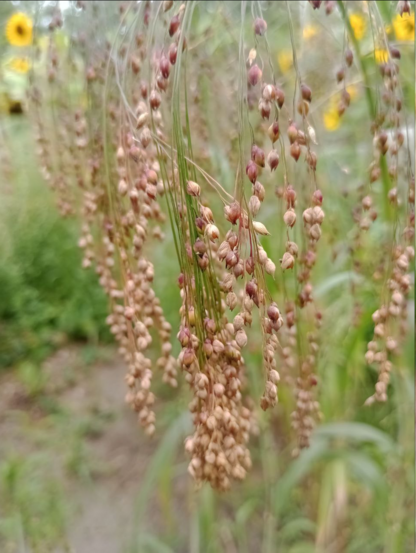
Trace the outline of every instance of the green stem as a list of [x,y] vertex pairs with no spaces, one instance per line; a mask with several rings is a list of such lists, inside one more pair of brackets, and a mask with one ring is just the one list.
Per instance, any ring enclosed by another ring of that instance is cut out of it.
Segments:
[[[337,4],[341,13],[343,19],[346,26],[349,37],[354,47],[356,57],[359,63],[364,82],[366,97],[370,114],[371,120],[375,120],[377,113],[377,106],[372,94],[369,75],[365,64],[361,54],[359,42],[355,36],[354,32],[347,14],[347,11],[345,6],[343,0],[337,0]],[[387,163],[385,158],[383,155],[380,160],[380,166],[382,177],[383,193],[384,211],[385,217],[387,221],[391,220],[391,211],[388,197],[388,193],[390,189],[390,178],[388,172]]]

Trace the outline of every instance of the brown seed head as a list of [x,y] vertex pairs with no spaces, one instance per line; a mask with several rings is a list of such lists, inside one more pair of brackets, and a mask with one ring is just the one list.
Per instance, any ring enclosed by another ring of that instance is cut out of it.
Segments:
[[201,190],[200,186],[195,182],[193,181],[188,181],[187,186],[187,193],[192,196],[196,197],[200,196]]
[[302,99],[308,102],[311,102],[312,100],[312,92],[309,86],[303,83],[301,85],[301,93]]
[[256,18],[254,22],[254,30],[256,35],[263,36],[265,33],[267,29],[267,24],[265,20],[261,18]]
[[254,143],[251,149],[251,158],[255,163],[261,167],[265,167],[265,154],[263,150],[256,145]]
[[271,171],[273,171],[278,167],[279,163],[279,155],[277,151],[273,149],[269,152],[269,153],[267,157],[267,162],[269,166]]
[[248,72],[248,83],[252,86],[256,86],[259,81],[262,77],[262,70],[257,66],[259,65],[255,64],[253,65],[252,65]]
[[348,67],[351,67],[354,59],[353,53],[351,49],[347,48],[345,51],[345,60]]
[[250,160],[247,165],[246,168],[246,173],[250,181],[254,184],[256,180],[258,175],[258,171],[256,163],[254,161]]
[[274,121],[270,126],[268,130],[268,135],[273,144],[275,142],[279,139],[280,134],[280,130],[278,121]]
[[169,60],[165,57],[163,56],[160,60],[159,64],[159,68],[162,75],[166,80],[169,76],[170,72],[170,64]]
[[174,15],[170,22],[169,29],[169,34],[171,38],[174,34],[175,34],[178,29],[180,25],[180,19],[179,15]]
[[290,252],[285,252],[280,262],[283,270],[291,269],[294,267],[295,259],[292,254],[288,253]]

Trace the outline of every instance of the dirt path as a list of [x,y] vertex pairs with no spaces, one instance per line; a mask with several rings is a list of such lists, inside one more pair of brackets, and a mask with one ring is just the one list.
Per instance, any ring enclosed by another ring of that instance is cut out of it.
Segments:
[[[0,431],[2,438],[0,449],[0,464],[11,455],[20,455],[27,459],[41,451],[52,463],[54,475],[61,483],[66,495],[67,519],[67,551],[74,553],[120,553],[126,551],[134,525],[134,507],[147,469],[157,446],[157,440],[147,440],[137,427],[135,415],[124,405],[125,386],[123,377],[125,369],[114,350],[99,351],[100,359],[86,367],[79,348],[68,348],[57,353],[45,364],[44,371],[46,378],[45,387],[41,395],[34,398],[28,397],[25,385],[12,372],[0,379]],[[163,522],[158,506],[150,503],[147,514],[149,531],[156,531]],[[52,401],[54,406],[51,413],[44,409]],[[37,436],[43,444],[39,449]]]

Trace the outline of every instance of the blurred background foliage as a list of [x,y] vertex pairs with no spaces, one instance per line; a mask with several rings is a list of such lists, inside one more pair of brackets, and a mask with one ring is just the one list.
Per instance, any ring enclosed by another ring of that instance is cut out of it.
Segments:
[[0,367],[8,367],[22,359],[29,357],[39,361],[65,340],[104,340],[109,338],[105,323],[107,308],[106,298],[97,284],[96,276],[83,270],[81,266],[81,257],[77,248],[78,226],[75,222],[63,221],[56,211],[52,197],[39,173],[34,156],[34,147],[27,121],[16,116],[6,120],[8,143],[11,153],[10,179],[3,178],[2,183],[0,211],[0,253],[2,261],[0,268],[0,331],[2,338],[0,348]]
[[[374,327],[370,316],[379,304],[373,280],[374,259],[362,253],[377,249],[386,232],[386,223],[380,218],[365,239],[357,273],[348,258],[352,211],[359,197],[371,147],[368,110],[360,77],[350,84],[351,106],[343,120],[337,115],[333,52],[320,46],[337,29],[305,9],[301,9],[296,24],[302,37],[301,62],[303,53],[310,68],[308,80],[321,97],[313,115],[319,137],[319,166],[327,216],[316,273],[318,284],[315,294],[325,311],[322,351],[319,363],[320,399],[324,420],[314,433],[311,447],[293,461],[291,457],[292,443],[289,415],[293,399],[283,387],[277,412],[261,420],[261,435],[252,442],[254,468],[250,477],[226,495],[218,495],[206,487],[196,492],[187,474],[181,445],[191,426],[187,413],[187,391],[172,392],[161,387],[157,390],[159,431],[130,485],[129,522],[119,522],[117,552],[264,553],[409,553],[414,551],[414,342],[411,334],[397,363],[388,403],[365,409],[362,404],[372,392],[378,376],[363,364],[363,356]],[[79,362],[65,368],[66,386],[84,386],[97,361],[109,355],[102,345],[111,340],[105,324],[107,301],[93,272],[83,271],[77,242],[79,234],[78,222],[60,219],[54,201],[37,168],[35,148],[24,107],[28,72],[13,69],[12,59],[26,57],[8,45],[0,32],[1,73],[0,92],[2,167],[0,194],[0,369],[10,368],[30,399],[30,407],[13,408],[13,419],[18,421],[19,439],[28,446],[13,454],[17,438],[8,431],[0,451],[0,544],[2,553],[71,551],[71,525],[76,521],[71,490],[85,487],[89,494],[107,482],[95,474],[98,462],[105,462],[94,448],[95,439],[106,434],[116,418],[131,431],[124,439],[139,443],[145,441],[126,412],[121,410],[122,394],[118,390],[112,413],[95,408],[95,395],[85,416],[61,403],[60,396],[49,389],[43,361],[53,351],[72,341],[84,342]],[[174,329],[178,324],[179,294],[171,276],[178,271],[170,233],[154,252],[155,290]],[[399,27],[392,2],[377,2],[385,20],[388,34],[402,49],[401,74],[408,111],[414,112],[414,13],[412,5],[413,31]],[[206,50],[218,60],[223,48],[235,47],[235,28],[212,36],[212,21],[196,14],[195,23],[202,37],[211,37]],[[205,114],[210,135],[210,155],[221,182],[233,184],[233,172],[221,150],[224,137]],[[253,337],[246,359],[252,389],[259,389],[260,337]],[[359,15],[352,21],[373,79],[380,79],[373,57],[384,55],[369,48]],[[276,38],[275,58],[289,86],[293,75],[291,51],[286,48],[283,35]],[[3,29],[9,16],[18,8],[36,14],[35,2],[0,2],[0,24]],[[275,237],[282,233],[273,201],[264,206],[264,222]],[[200,84],[201,112],[212,113],[209,76],[204,74]],[[360,325],[351,325],[357,292],[361,311]],[[277,15],[268,22],[278,36],[283,24]],[[277,243],[268,237],[262,243],[270,253]],[[284,277],[280,274],[270,287],[281,290]],[[323,62],[331,66],[323,80],[320,75]],[[382,189],[373,190],[377,201],[382,206]],[[94,551],[86,541],[78,551]],[[33,416],[32,408],[41,409],[41,417]],[[413,124],[409,136],[414,144]],[[413,328],[413,310],[408,324]],[[0,422],[9,420],[3,412]]]

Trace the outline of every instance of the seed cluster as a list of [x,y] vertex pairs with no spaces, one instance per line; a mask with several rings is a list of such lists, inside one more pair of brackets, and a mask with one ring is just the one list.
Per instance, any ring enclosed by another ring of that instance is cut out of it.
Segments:
[[[93,24],[84,26],[74,38],[67,58],[60,53],[58,30],[66,23],[58,8],[53,7],[48,28],[49,38],[43,66],[41,51],[35,52],[41,68],[30,86],[31,112],[43,175],[55,192],[61,216],[76,216],[81,220],[79,242],[85,269],[94,269],[109,301],[108,324],[126,364],[127,401],[148,436],[156,430],[154,380],[160,372],[164,383],[177,388],[181,376],[189,385],[191,397],[189,405],[194,427],[184,446],[190,457],[189,472],[198,483],[206,481],[219,490],[228,490],[233,480],[242,480],[250,468],[249,436],[258,432],[256,405],[266,412],[277,404],[280,381],[293,391],[295,406],[290,420],[298,442],[293,454],[308,446],[315,423],[322,416],[316,395],[323,315],[314,297],[315,267],[320,255],[318,246],[328,224],[325,220],[323,184],[318,166],[317,133],[312,125],[317,89],[306,82],[295,52],[290,3],[286,7],[291,39],[295,92],[288,102],[288,79],[277,72],[268,41],[271,30],[258,4],[253,4],[248,56],[244,35],[240,44],[240,78],[237,86],[232,75],[224,76],[200,53],[197,37],[191,32],[194,9],[204,9],[203,3],[147,2],[118,2],[119,29],[111,45],[104,37],[99,3],[76,2],[79,17],[91,12]],[[381,280],[386,286],[374,317],[374,336],[368,345],[366,360],[378,368],[376,392],[367,402],[385,401],[393,360],[404,332],[414,250],[414,181],[406,145],[402,112],[403,95],[399,78],[399,49],[385,45],[390,53],[387,62],[380,63],[381,99],[373,115],[373,156],[353,214],[356,225],[352,251],[355,260],[379,214],[379,182],[388,183],[384,193],[389,213],[397,226],[388,262],[376,259]],[[179,265],[180,321],[177,336],[181,351],[175,357],[171,340],[172,329],[155,292],[154,281],[159,266],[151,264],[153,243],[164,239],[167,219]],[[224,135],[231,145],[229,151],[216,148],[235,170],[235,184],[232,193],[208,172],[218,171],[210,145],[210,121],[199,103],[204,101],[199,75],[205,70],[222,92],[215,121],[222,128],[222,113],[227,112]],[[260,397],[252,397],[250,374],[242,354],[257,347],[255,326],[260,337],[264,387]],[[338,112],[342,116],[352,101],[346,85],[354,66],[354,54],[347,44],[336,79],[342,88]],[[282,236],[272,237],[262,218],[273,212],[284,223]],[[82,83],[76,99],[65,93],[67,74]],[[406,226],[401,228],[402,205],[407,203]],[[336,2],[323,2],[327,14],[333,13]],[[277,286],[281,300],[277,303],[270,290]],[[399,12],[408,12],[408,2],[399,2]],[[407,200],[402,190],[403,175],[408,183]],[[325,210],[331,219],[330,200],[326,194]],[[310,2],[317,11],[322,2]]]

